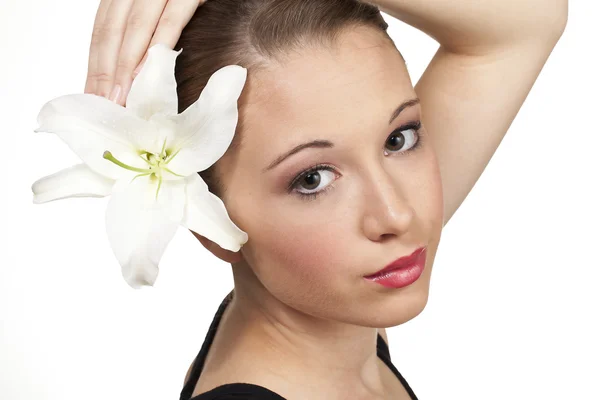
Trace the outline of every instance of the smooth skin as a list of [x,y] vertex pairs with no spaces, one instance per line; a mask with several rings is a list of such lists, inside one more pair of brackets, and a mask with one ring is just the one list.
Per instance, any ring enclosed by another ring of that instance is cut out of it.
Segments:
[[[436,152],[442,180],[444,205],[444,225],[448,222],[473,187],[495,152],[530,91],[551,52],[565,29],[568,12],[567,0],[464,0],[458,2],[454,0],[381,0],[372,2],[383,11],[424,32],[441,44],[414,89],[421,101],[422,119]],[[206,1],[196,0],[102,0],[96,16],[91,43],[85,92],[104,96],[123,105],[133,79],[143,63],[147,49],[157,43],[164,43],[173,48],[196,9]],[[239,255],[232,253],[221,256],[235,261]],[[379,332],[387,342],[386,330],[380,327]],[[205,239],[202,244],[210,245]]]
[[184,28],[200,5],[204,4],[206,0],[152,0],[148,1],[132,0],[102,0],[96,13],[89,52],[87,78],[84,93],[90,93],[117,100],[118,104],[124,105],[133,80],[141,68],[146,58],[146,50],[159,42],[174,48]]

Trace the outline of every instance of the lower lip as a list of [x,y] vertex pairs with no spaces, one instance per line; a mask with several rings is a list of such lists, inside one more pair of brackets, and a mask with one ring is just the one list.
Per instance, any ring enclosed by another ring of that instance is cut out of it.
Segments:
[[425,263],[425,250],[418,260],[417,263],[411,266],[394,270],[381,275],[370,277],[363,277],[366,279],[386,287],[393,288],[399,288],[407,286],[415,282],[421,275],[424,269]]

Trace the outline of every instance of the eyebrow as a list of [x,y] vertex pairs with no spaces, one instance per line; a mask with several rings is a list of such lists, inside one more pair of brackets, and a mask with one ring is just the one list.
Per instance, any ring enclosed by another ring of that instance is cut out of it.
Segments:
[[[307,148],[329,148],[334,147],[334,143],[330,141],[326,140],[313,140],[313,141],[301,144],[297,146],[280,156],[270,164],[270,165],[263,169],[263,173],[274,168],[286,159],[291,156]],[[390,124],[407,108],[415,105],[420,103],[420,98],[414,98],[404,102],[397,107],[392,113],[388,124]]]

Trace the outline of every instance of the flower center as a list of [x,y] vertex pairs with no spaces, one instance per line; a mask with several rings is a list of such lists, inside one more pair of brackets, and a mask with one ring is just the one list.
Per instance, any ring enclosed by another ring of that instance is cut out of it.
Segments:
[[154,153],[143,150],[138,150],[138,155],[148,164],[148,168],[139,168],[128,165],[115,158],[110,151],[105,151],[103,154],[103,158],[107,159],[122,168],[140,173],[132,179],[132,181],[141,176],[149,176],[150,180],[154,183],[158,182],[156,193],[156,199],[163,181],[163,172],[184,178],[184,176],[177,174],[169,169],[167,166],[172,159],[178,154],[179,150],[173,152],[173,149],[166,149],[166,137],[160,153]]

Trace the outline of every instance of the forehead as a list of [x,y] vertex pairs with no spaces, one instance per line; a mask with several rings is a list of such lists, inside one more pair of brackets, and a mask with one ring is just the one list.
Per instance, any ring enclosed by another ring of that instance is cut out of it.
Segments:
[[333,140],[346,129],[373,129],[375,123],[385,129],[391,113],[402,101],[414,96],[414,90],[403,59],[392,43],[373,28],[358,28],[342,33],[335,48],[311,48],[295,50],[287,55],[285,60],[271,65],[268,69],[259,71],[248,78],[240,104],[240,116],[244,146],[246,150],[255,146],[260,147],[264,157],[277,154],[306,139],[327,138]]

